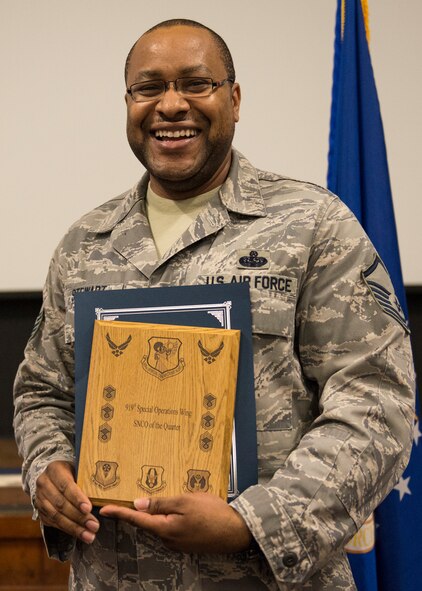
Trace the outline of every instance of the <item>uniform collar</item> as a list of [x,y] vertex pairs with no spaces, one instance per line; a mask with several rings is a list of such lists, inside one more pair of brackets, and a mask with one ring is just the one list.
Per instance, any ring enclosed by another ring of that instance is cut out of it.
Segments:
[[[223,204],[229,211],[242,215],[262,217],[266,217],[266,209],[261,193],[257,170],[253,166],[242,154],[233,148],[232,153],[232,160],[228,176],[221,188],[219,193]],[[139,182],[130,190],[123,194],[119,204],[103,218],[96,223],[92,222],[91,231],[98,233],[108,233],[120,222],[130,214],[140,203],[145,201],[146,193],[149,180],[149,174],[145,173]]]
[[228,210],[236,213],[251,216],[266,217],[266,210],[260,187],[257,169],[240,153],[233,148],[231,167],[227,178],[220,190],[220,195],[222,202]]
[[133,211],[139,203],[145,200],[149,177],[148,173],[145,173],[139,182],[131,189],[121,196],[119,204],[101,219],[97,223],[93,222],[91,225],[91,230],[96,233],[107,233],[113,230],[113,228]]

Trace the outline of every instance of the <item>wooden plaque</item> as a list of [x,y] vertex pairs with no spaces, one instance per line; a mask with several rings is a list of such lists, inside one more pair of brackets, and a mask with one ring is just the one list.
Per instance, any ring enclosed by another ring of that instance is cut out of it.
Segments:
[[104,505],[111,502],[131,506],[135,498],[151,495],[158,496],[170,496],[194,491],[211,492],[225,499],[227,495],[240,337],[240,331],[115,321],[95,321],[94,332],[77,483],[96,505]]

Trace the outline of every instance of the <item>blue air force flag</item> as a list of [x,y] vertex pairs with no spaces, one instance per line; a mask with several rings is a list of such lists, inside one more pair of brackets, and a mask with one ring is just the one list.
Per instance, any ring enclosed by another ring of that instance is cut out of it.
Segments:
[[[336,26],[328,175],[328,187],[352,209],[377,249],[391,277],[397,299],[390,284],[385,282],[385,267],[378,258],[364,276],[377,303],[387,313],[407,328],[405,318],[407,314],[384,137],[379,105],[368,45],[369,29],[367,16],[368,4],[366,0],[338,0]],[[419,404],[417,399],[412,455],[407,469],[391,493],[375,512],[375,523],[368,521],[347,547],[358,591],[420,591],[422,583],[422,446],[419,422]]]

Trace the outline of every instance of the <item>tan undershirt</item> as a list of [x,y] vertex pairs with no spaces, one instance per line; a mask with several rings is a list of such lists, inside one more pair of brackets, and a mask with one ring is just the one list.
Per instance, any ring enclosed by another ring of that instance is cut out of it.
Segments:
[[147,189],[146,202],[147,214],[158,255],[161,258],[191,224],[194,221],[198,214],[219,190],[220,187],[215,188],[208,192],[191,198],[179,200],[174,200],[159,196],[153,192],[149,184]]

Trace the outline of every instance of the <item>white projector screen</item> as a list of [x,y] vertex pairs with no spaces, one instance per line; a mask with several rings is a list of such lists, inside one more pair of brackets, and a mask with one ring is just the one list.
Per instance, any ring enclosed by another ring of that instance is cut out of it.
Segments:
[[[126,143],[123,66],[129,48],[141,33],[161,20],[178,17],[197,19],[222,34],[232,51],[243,98],[235,145],[259,167],[325,185],[326,174],[336,0],[268,0],[264,3],[239,0],[190,1],[90,0],[0,0],[0,55],[2,76],[1,107],[1,262],[0,291],[39,290],[42,286],[53,249],[70,224],[87,211],[132,186],[143,172]],[[422,89],[420,72],[422,1],[370,0],[371,48],[386,137],[405,283],[422,285],[422,209],[419,185]]]

